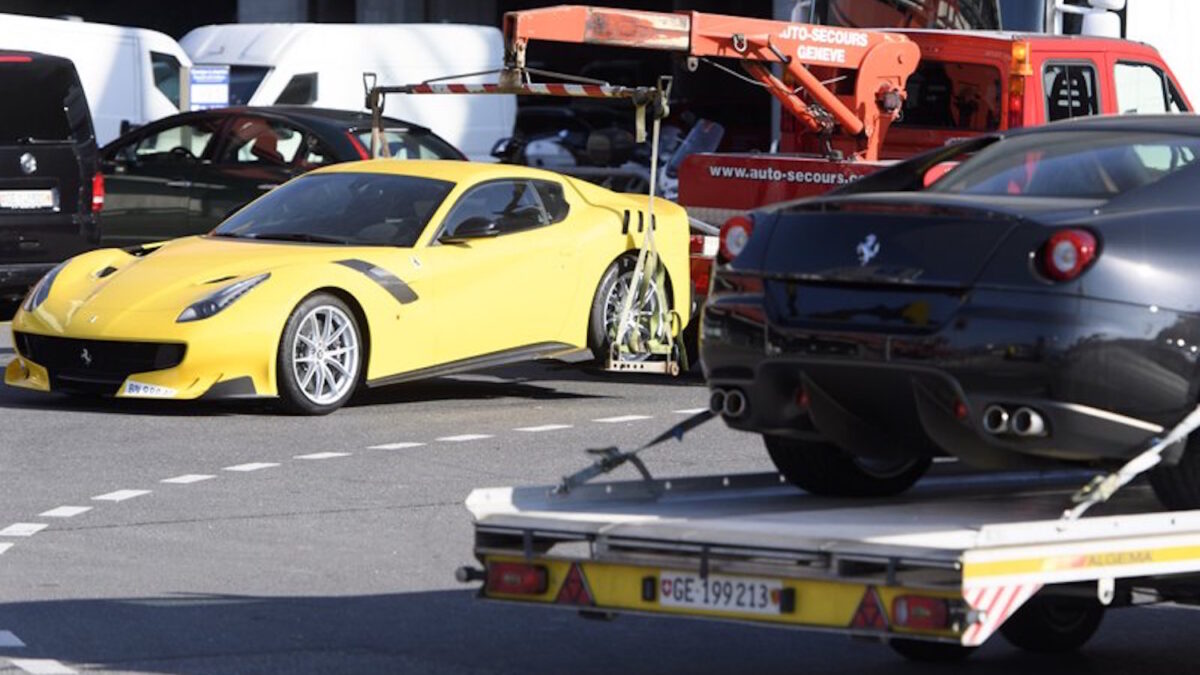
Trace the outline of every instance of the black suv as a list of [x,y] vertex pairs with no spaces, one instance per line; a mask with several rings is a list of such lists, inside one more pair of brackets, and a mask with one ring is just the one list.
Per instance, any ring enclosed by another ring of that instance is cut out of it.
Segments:
[[98,212],[103,205],[103,177],[98,172],[98,153],[88,104],[73,63],[68,59],[31,52],[0,50],[0,300],[18,298],[55,264],[98,244]]

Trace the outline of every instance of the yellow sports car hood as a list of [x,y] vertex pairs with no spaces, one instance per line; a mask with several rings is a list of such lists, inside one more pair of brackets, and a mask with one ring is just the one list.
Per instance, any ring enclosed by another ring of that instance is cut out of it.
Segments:
[[[192,237],[169,242],[148,254],[138,257],[119,252],[116,256],[99,257],[90,265],[82,265],[92,257],[77,262],[55,285],[52,295],[60,299],[67,293],[83,307],[95,310],[146,311],[181,310],[196,299],[234,281],[295,264],[333,261],[347,258],[348,248],[200,237]],[[78,288],[80,282],[90,285],[90,289]],[[109,268],[116,269],[101,276]]]

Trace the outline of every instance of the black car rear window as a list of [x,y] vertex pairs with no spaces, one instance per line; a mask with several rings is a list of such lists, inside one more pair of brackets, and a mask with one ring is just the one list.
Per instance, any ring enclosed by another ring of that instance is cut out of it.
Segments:
[[233,215],[212,232],[213,236],[274,240],[409,247],[414,245],[429,220],[453,187],[453,183],[421,177],[388,174],[336,172],[309,174],[293,180],[261,197]]
[[1018,195],[1044,197],[1107,198],[1150,184],[1169,174],[1194,163],[1200,156],[1200,138],[1153,132],[1120,132],[1101,130],[1072,130],[1021,135],[988,146],[953,170],[929,189],[936,192],[984,195]]
[[0,61],[0,123],[0,144],[10,144],[83,140],[90,134],[86,122],[75,118],[87,116],[87,109],[83,93],[74,70],[68,63],[58,60],[31,58],[27,60],[22,56],[6,55]]

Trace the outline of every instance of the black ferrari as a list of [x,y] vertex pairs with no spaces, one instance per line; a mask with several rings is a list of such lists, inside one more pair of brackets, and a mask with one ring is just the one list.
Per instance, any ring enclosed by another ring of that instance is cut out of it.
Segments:
[[[740,255],[717,271],[702,321],[701,350],[713,408],[734,428],[761,433],[773,462],[788,480],[813,493],[847,496],[893,495],[910,487],[938,456],[954,456],[971,465],[998,469],[1075,465],[1114,466],[1125,461],[1200,403],[1200,116],[1176,115],[1089,118],[963,141],[891,167],[826,197],[789,203],[752,214],[753,233]],[[1172,448],[1150,478],[1159,499],[1171,508],[1200,508],[1200,439]]]

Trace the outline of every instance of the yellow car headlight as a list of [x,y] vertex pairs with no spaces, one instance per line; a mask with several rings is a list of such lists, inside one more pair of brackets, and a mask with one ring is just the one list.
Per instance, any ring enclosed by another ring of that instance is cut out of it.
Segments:
[[200,320],[208,318],[220,312],[270,277],[270,273],[266,273],[233,283],[218,290],[187,307],[179,316],[175,322],[180,323]]

